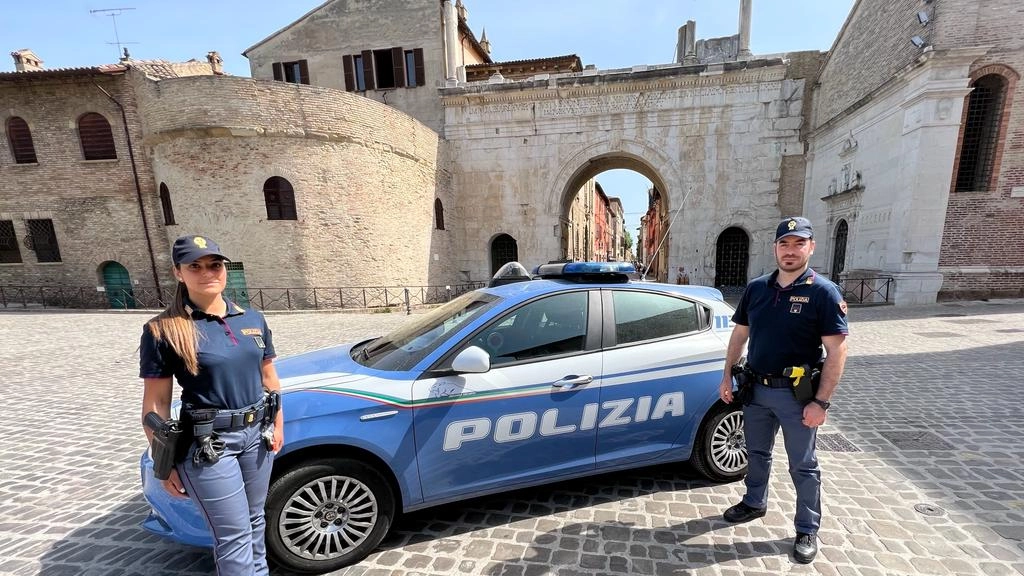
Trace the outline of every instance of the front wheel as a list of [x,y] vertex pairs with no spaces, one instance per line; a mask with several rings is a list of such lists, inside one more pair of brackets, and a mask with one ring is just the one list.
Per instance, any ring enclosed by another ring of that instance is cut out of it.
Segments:
[[294,571],[313,573],[329,572],[362,560],[379,544],[389,529],[395,514],[395,497],[388,482],[378,470],[360,461],[349,459],[326,459],[308,463],[289,471],[274,481],[269,490],[266,509],[266,536],[268,551],[276,562]]
[[729,482],[739,480],[746,474],[748,461],[743,425],[743,413],[740,407],[726,406],[723,410],[716,412],[704,422],[697,434],[691,462],[699,473],[714,481]]

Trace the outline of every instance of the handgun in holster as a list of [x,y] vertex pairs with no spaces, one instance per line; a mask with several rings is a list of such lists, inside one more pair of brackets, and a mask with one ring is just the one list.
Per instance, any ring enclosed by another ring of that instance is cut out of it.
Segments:
[[261,434],[265,447],[269,450],[273,450],[273,446],[274,432],[276,416],[280,408],[280,395],[277,391],[267,392],[265,399],[265,405],[264,418],[261,430]]
[[153,411],[147,413],[144,419],[144,424],[152,433],[150,444],[150,455],[153,462],[153,473],[155,478],[159,480],[165,480],[169,478],[170,472],[173,468],[178,458],[179,450],[179,444],[182,440],[182,429],[179,422],[173,419],[165,420]]
[[754,375],[744,360],[731,366],[731,375],[736,388],[733,394],[734,400],[745,406],[750,404],[753,399],[753,393]]
[[225,450],[225,443],[214,430],[213,425],[218,412],[217,408],[207,408],[205,409],[188,409],[187,413],[192,425],[193,433],[195,440],[195,447],[192,458],[194,465],[213,464],[219,461]]

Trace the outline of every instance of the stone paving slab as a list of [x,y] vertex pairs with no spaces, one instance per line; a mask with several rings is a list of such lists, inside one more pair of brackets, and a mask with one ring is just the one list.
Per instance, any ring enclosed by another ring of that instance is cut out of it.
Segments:
[[[701,479],[685,465],[654,467],[572,481],[423,510],[403,517],[378,551],[358,565],[333,573],[346,576],[484,575],[489,576],[589,576],[623,574],[725,576],[816,573],[829,576],[936,575],[1024,575],[1024,403],[1019,392],[1024,374],[1024,301],[949,303],[925,307],[852,309],[851,359],[823,434],[835,435],[860,451],[819,451],[823,472],[823,520],[820,555],[812,565],[795,564],[790,555],[794,498],[783,451],[776,449],[768,516],[739,527],[723,523],[720,513],[742,496],[742,483],[715,485]],[[214,574],[208,551],[174,544],[148,534],[138,527],[148,511],[139,489],[137,466],[146,442],[138,424],[142,389],[137,374],[139,333],[149,314],[136,312],[0,312],[0,390],[4,395],[0,418],[0,575],[88,576]],[[409,320],[402,314],[270,314],[278,352],[287,355],[378,334]]]

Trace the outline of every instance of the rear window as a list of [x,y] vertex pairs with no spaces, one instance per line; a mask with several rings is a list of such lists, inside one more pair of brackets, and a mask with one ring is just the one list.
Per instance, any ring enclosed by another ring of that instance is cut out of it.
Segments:
[[616,340],[618,345],[699,331],[702,327],[705,315],[701,306],[693,302],[667,295],[635,291],[613,291],[612,296],[615,318]]

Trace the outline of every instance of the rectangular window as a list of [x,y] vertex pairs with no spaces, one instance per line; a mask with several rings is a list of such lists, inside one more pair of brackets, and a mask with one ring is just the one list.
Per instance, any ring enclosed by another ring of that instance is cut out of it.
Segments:
[[417,79],[415,54],[413,50],[404,50],[406,80],[405,84],[409,87],[414,87],[419,85]]
[[38,262],[62,262],[53,224],[51,219],[39,219],[37,220],[27,220],[26,222],[31,243],[36,255]]
[[355,91],[366,91],[365,76],[366,74],[364,61],[362,55],[355,55],[353,58],[355,86]]
[[306,60],[300,60],[291,62],[276,62],[272,64],[274,79],[278,81],[283,81],[291,83],[309,85],[310,81],[308,68],[308,64]]
[[14,228],[13,221],[8,220],[0,221],[0,263],[21,263],[22,261],[19,247]]
[[383,50],[373,50],[374,65],[376,73],[376,84],[378,89],[390,89],[396,87],[394,68],[394,62],[392,56],[392,50],[387,49]]

